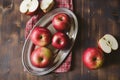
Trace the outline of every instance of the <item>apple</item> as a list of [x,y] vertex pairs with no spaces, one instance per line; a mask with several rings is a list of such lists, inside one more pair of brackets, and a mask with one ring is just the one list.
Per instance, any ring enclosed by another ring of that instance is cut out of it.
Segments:
[[58,49],[64,49],[68,47],[68,45],[69,41],[70,41],[68,36],[64,33],[60,32],[56,32],[53,36],[52,41],[52,46]]
[[52,20],[52,24],[54,28],[58,31],[62,31],[63,32],[69,30],[70,26],[71,21],[70,23],[70,17],[65,13],[59,13],[55,15]]
[[51,34],[52,35],[50,31],[46,28],[44,27],[36,26],[32,32],[31,33],[30,38],[32,42],[36,45],[41,46],[48,46],[46,45],[50,44],[52,38]]
[[49,48],[45,47],[40,47],[38,48],[33,50],[32,54],[30,56],[30,60],[32,65],[39,68],[44,68],[49,66],[52,61],[53,57],[53,53],[52,52]]
[[96,69],[102,66],[102,65],[104,61],[104,57],[102,51],[100,49],[92,47],[88,48],[84,51],[84,52],[82,56],[82,60],[86,67],[90,69]]
[[98,46],[106,53],[111,53],[112,50],[117,50],[118,48],[118,42],[115,37],[110,34],[107,34],[103,36],[98,42]]
[[20,12],[27,15],[31,15],[31,16],[37,13],[39,8],[39,1],[37,0],[23,0],[20,5]]
[[46,13],[46,12],[50,11],[53,7],[55,2],[53,1],[55,0],[42,0],[40,4],[40,7],[42,11]]

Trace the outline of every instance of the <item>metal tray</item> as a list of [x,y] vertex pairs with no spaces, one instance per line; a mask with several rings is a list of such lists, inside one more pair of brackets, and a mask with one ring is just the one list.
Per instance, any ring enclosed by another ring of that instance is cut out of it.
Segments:
[[[33,27],[24,43],[22,51],[22,63],[24,67],[26,70],[27,71],[32,74],[34,75],[38,75],[39,76],[47,74],[53,71],[57,68],[62,64],[69,54],[73,46],[77,35],[78,29],[78,24],[77,19],[75,15],[72,11],[65,8],[57,8],[52,11],[48,13],[41,18],[40,19]],[[64,50],[59,50],[52,47],[51,45],[47,46],[48,48],[52,49],[52,50],[54,53],[54,60],[53,65],[52,63],[49,67],[43,68],[37,68],[32,65],[30,61],[30,55],[32,50],[33,44],[29,38],[30,35],[32,31],[37,25],[46,26],[47,26],[47,27],[52,33],[53,35],[56,31],[53,27],[51,23],[52,18],[57,14],[60,13],[64,13],[68,14],[71,20],[71,27],[69,31],[65,33],[69,36],[70,40],[71,38],[71,43],[69,48]]]

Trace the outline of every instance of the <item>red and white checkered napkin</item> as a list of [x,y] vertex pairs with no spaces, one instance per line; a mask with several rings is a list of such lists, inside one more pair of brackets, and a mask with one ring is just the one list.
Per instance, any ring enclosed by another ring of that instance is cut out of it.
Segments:
[[[31,17],[26,24],[25,32],[25,36],[26,38],[32,28],[34,26],[32,25],[36,25],[35,24],[44,14],[45,13],[41,13],[37,15]],[[71,66],[72,54],[72,52],[71,52],[66,59],[60,66],[60,67],[57,68],[54,72],[58,73],[65,72],[69,71]],[[55,8],[62,7],[67,8],[71,10],[73,10],[73,5],[72,0],[55,0]]]

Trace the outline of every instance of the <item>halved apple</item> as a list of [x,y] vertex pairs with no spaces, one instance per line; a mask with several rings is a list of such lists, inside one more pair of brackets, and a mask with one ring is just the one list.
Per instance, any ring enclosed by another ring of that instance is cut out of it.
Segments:
[[23,0],[20,5],[20,12],[24,14],[30,15],[34,15],[37,11],[39,7],[39,1],[37,0]]
[[43,12],[47,13],[46,12],[50,11],[54,4],[54,0],[42,0],[40,4],[40,8],[44,11]]
[[112,50],[117,50],[118,48],[118,42],[115,37],[110,34],[107,34],[103,36],[98,42],[99,47],[106,53],[111,53]]

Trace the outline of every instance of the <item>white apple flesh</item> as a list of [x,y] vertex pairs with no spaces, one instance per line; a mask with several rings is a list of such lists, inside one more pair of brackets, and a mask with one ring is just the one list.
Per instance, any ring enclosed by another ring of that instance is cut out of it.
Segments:
[[111,53],[112,50],[117,50],[118,48],[118,42],[115,37],[109,34],[104,35],[99,41],[98,44],[101,49],[106,53]]
[[54,0],[42,0],[40,6],[40,7],[43,11],[44,12],[46,13],[47,12],[52,8],[54,4]]
[[20,5],[20,12],[26,14],[30,15],[35,13],[37,10],[39,6],[39,1],[37,0],[23,0]]

